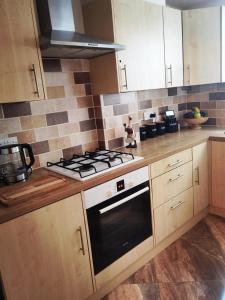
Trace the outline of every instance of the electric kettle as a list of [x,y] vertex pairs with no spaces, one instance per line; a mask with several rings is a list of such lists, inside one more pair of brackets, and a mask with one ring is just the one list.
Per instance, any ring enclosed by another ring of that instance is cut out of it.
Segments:
[[[29,144],[11,144],[9,145],[5,145],[0,147],[0,182],[8,184],[9,183],[13,183],[26,180],[32,172],[31,166],[33,165],[35,161],[33,153],[32,148]],[[29,163],[26,162],[29,158]]]

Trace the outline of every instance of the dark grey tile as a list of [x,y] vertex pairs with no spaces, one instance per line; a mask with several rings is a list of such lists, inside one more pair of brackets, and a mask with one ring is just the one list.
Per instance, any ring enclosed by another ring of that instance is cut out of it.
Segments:
[[88,110],[88,114],[90,119],[93,119],[95,116],[94,108],[90,108],[89,106]]
[[96,129],[96,124],[95,119],[89,119],[91,120],[86,120],[78,122],[80,123],[80,130],[81,132],[88,131]]
[[203,109],[216,109],[216,101],[211,101],[209,102],[201,102],[200,104],[200,108]]
[[30,103],[28,102],[23,102],[19,103],[12,103],[2,104],[3,113],[5,118],[10,118],[14,117],[27,116],[32,114],[31,111]]
[[225,92],[216,92],[214,93],[209,93],[209,98],[210,102],[212,100],[225,100]]
[[216,124],[216,118],[209,118],[208,121],[203,125],[208,125],[215,126]]
[[4,118],[3,117],[3,114],[2,105],[0,105],[0,119]]
[[96,119],[96,125],[97,129],[104,129],[104,123],[102,119]]
[[62,150],[63,154],[63,157],[66,159],[70,159],[74,154],[78,154],[78,155],[82,154],[82,145],[78,145],[78,146],[67,148]]
[[187,109],[187,103],[180,103],[182,104],[178,104],[178,111],[182,111]]
[[200,91],[200,85],[196,85],[194,86],[190,86],[190,91],[189,89],[190,93],[199,93]]
[[172,87],[174,88],[168,88],[168,96],[176,96],[178,93],[177,87]]
[[200,102],[188,102],[187,105],[187,109],[191,110],[193,107],[200,107]]
[[92,91],[91,84],[85,84],[85,91],[86,95],[92,95]]
[[99,149],[106,149],[106,146],[105,141],[98,141],[99,147]]
[[66,111],[62,112],[52,113],[46,115],[47,125],[50,126],[64,123],[68,123],[68,115]]
[[129,109],[128,104],[120,104],[122,105],[117,105],[113,106],[113,109],[114,115],[122,115],[127,114],[129,113]]
[[113,149],[115,149],[123,146],[124,144],[124,140],[122,137],[120,138],[113,139],[108,141],[108,145],[110,150]]
[[139,109],[142,110],[150,108],[152,108],[152,101],[150,100],[143,100],[145,101],[140,101],[139,104]]
[[61,64],[60,59],[43,59],[43,64],[44,72],[62,72]]
[[49,144],[47,140],[45,141],[44,141],[33,143],[31,145],[34,155],[37,155],[51,151],[49,149]]
[[101,102],[100,97],[99,95],[94,95],[93,98],[94,106],[101,106]]
[[74,74],[74,78],[75,84],[83,84],[90,83],[90,73],[88,72],[75,72]]

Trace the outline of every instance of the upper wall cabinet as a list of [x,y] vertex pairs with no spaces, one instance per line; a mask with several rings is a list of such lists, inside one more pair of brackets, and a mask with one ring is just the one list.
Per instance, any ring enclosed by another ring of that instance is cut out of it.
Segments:
[[183,85],[183,60],[182,37],[182,18],[181,11],[167,7],[163,7],[164,32],[165,57],[166,79],[166,87],[174,87]]
[[221,80],[221,65],[222,67],[221,52],[222,45],[221,36],[221,7],[212,7],[210,8],[196,9],[183,12],[183,38],[184,60],[184,84],[187,85],[204,84],[220,82]]
[[0,103],[45,99],[45,93],[42,63],[38,45],[37,32],[34,13],[33,0],[22,0],[18,1],[8,0],[0,0],[0,38],[1,42],[0,53]]
[[165,87],[164,43],[163,36],[163,30],[162,7],[143,0],[94,0],[83,7],[84,15],[85,30],[87,34],[102,38],[125,45],[126,49],[114,54],[114,53],[101,57],[95,58],[90,60],[93,89],[94,94],[121,92]]

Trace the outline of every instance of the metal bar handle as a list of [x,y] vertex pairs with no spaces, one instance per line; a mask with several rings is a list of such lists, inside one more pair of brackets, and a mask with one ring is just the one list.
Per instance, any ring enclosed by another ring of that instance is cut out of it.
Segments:
[[167,83],[172,85],[173,84],[172,71],[172,66],[170,63],[170,66],[166,69],[170,70],[170,81],[167,81],[169,82]]
[[182,160],[178,159],[177,161],[173,163],[169,163],[168,166],[169,167],[175,166],[176,165],[182,162]]
[[178,174],[177,177],[173,178],[171,178],[170,177],[169,182],[173,182],[177,180],[182,177],[184,176],[182,174]]
[[200,180],[199,167],[196,167],[195,170],[197,174],[195,181],[196,184],[197,182],[197,185],[200,185]]
[[36,87],[36,91],[33,93],[37,94],[37,97],[40,98],[39,90],[38,86],[37,79],[36,71],[35,64],[32,64],[32,66],[31,70],[34,74],[35,83]]
[[115,208],[125,203],[142,194],[146,192],[147,191],[149,191],[149,187],[146,187],[137,192],[119,201],[108,206],[104,208],[99,210],[99,213],[102,214],[111,210],[114,208]]
[[81,246],[79,250],[82,251],[83,255],[85,256],[84,239],[83,241],[83,238],[82,229],[80,225],[77,230],[78,231],[80,236]]
[[121,68],[121,71],[124,71],[125,79],[125,84],[121,86],[123,87],[127,89],[128,89],[127,73],[127,71],[126,65],[125,63],[123,68]]
[[180,201],[174,206],[170,207],[171,210],[173,210],[177,208],[183,204],[184,202],[185,201]]

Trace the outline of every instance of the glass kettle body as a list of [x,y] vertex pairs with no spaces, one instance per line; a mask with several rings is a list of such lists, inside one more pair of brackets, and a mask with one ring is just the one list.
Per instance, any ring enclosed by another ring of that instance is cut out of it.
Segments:
[[5,184],[18,182],[20,181],[24,181],[28,178],[32,171],[32,166],[35,161],[33,153],[32,148],[29,144],[12,144],[10,145],[5,145],[0,147],[0,182]]

